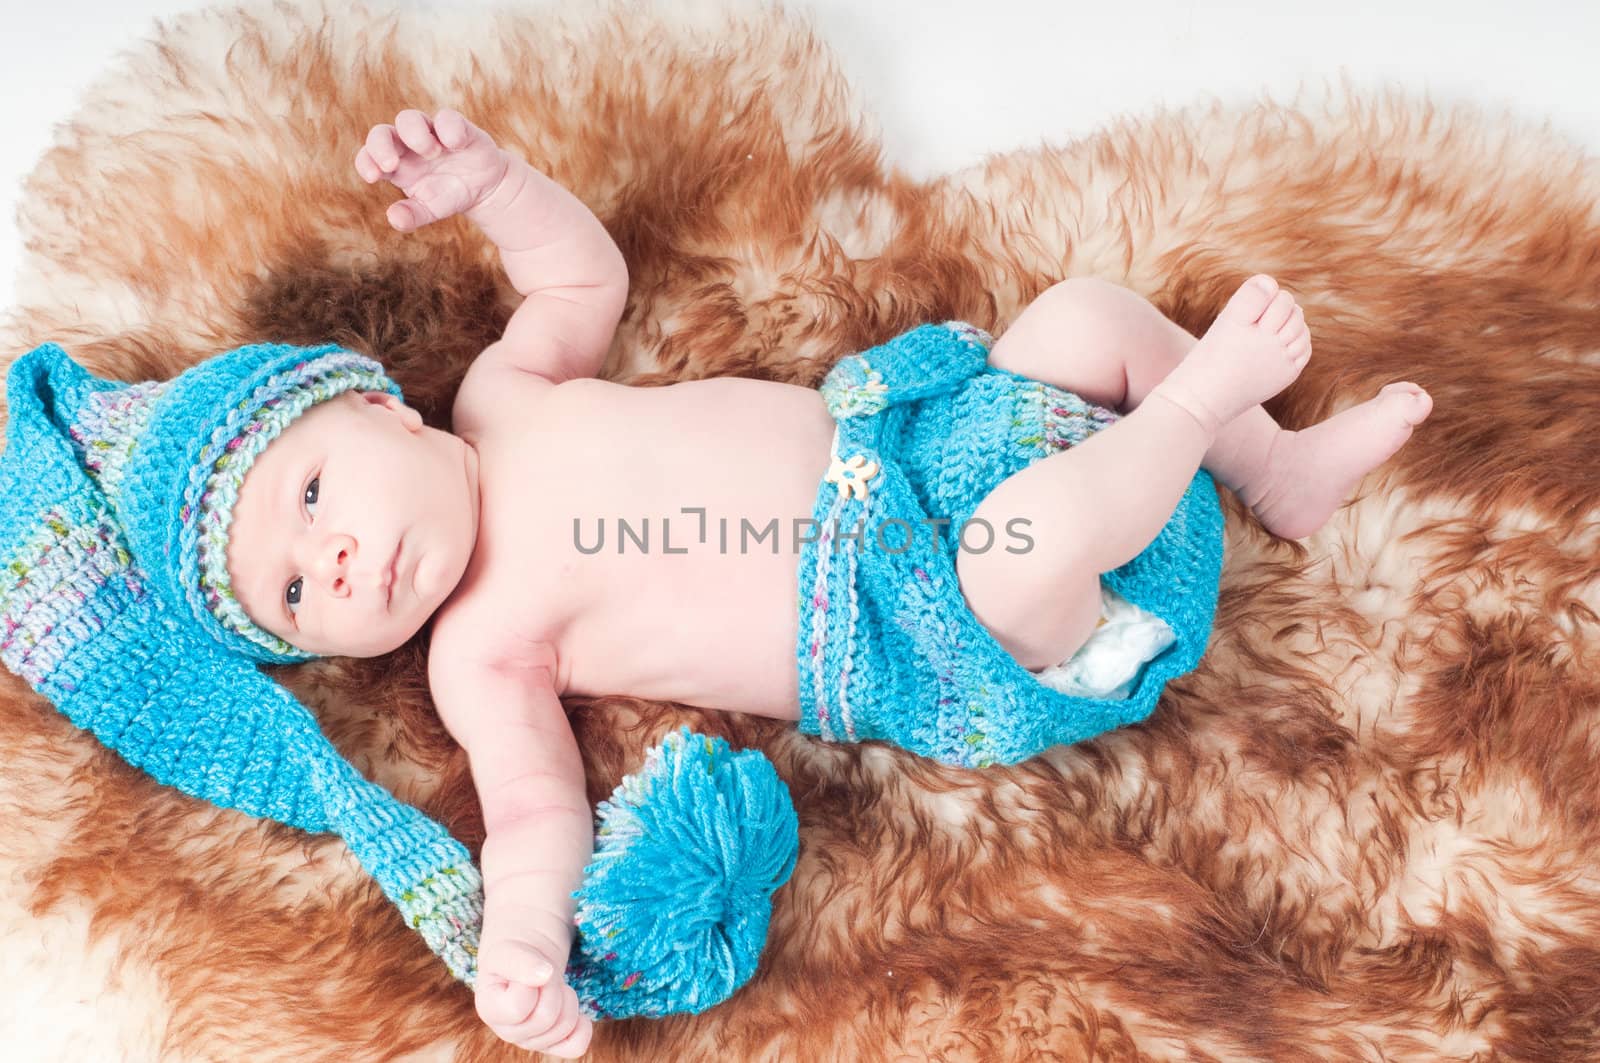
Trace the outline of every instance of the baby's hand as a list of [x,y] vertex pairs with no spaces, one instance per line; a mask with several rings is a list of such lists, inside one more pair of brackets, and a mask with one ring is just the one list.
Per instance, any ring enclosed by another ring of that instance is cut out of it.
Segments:
[[504,937],[484,940],[480,945],[475,993],[478,1016],[501,1038],[524,1049],[538,1050],[564,1058],[577,1058],[587,1050],[593,1031],[591,1020],[579,1012],[576,994],[562,976],[567,953],[541,934],[532,931],[515,938]]
[[508,171],[511,158],[494,144],[492,138],[451,108],[439,111],[431,122],[422,111],[410,109],[399,112],[393,124],[374,125],[354,162],[359,175],[369,184],[385,178],[402,190],[408,197],[389,206],[386,217],[395,228],[405,233],[479,205],[497,187]]

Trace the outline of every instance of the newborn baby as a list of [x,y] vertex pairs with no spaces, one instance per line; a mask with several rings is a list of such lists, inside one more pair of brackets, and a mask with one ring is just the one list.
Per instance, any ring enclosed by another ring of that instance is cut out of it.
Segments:
[[[592,824],[579,754],[561,696],[620,694],[799,721],[806,732],[842,739],[899,733],[877,716],[918,712],[874,696],[899,681],[862,666],[896,595],[921,593],[919,618],[955,604],[1003,650],[1007,666],[1037,671],[1069,658],[1101,619],[1101,576],[1134,559],[1159,535],[1201,467],[1234,491],[1273,534],[1298,539],[1321,526],[1362,476],[1397,450],[1432,408],[1420,387],[1392,383],[1371,400],[1301,432],[1281,430],[1259,404],[1293,382],[1312,353],[1307,326],[1291,295],[1265,275],[1246,280],[1198,342],[1132,292],[1092,280],[1069,280],[1044,291],[995,342],[969,325],[929,325],[841,363],[821,389],[729,377],[638,389],[597,379],[628,296],[625,260],[601,224],[577,199],[454,112],[406,111],[372,130],[354,165],[365,181],[394,183],[407,197],[387,208],[390,224],[406,232],[462,212],[495,244],[523,303],[465,376],[453,408],[454,434],[433,430],[390,392],[349,390],[310,408],[272,441],[243,478],[225,555],[236,600],[258,626],[309,653],[372,656],[396,649],[433,619],[429,679],[442,721],[468,753],[488,832],[482,855],[486,897],[477,991],[479,1015],[507,1041],[561,1055],[581,1054],[591,1033],[562,977],[572,935],[574,889],[591,854]],[[947,528],[829,529],[828,515],[890,512],[908,483],[940,498],[958,439],[975,440]],[[886,588],[885,561],[911,535],[953,555],[957,586],[935,588],[925,567],[909,566]],[[972,549],[965,527],[1003,531],[1013,548]],[[933,737],[916,751],[957,762]],[[1009,747],[994,760],[1017,760],[1034,749]],[[879,448],[858,445],[869,425]]]

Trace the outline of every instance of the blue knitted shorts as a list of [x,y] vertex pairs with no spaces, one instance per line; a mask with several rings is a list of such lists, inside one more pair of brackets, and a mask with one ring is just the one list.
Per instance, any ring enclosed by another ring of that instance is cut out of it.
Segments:
[[814,503],[813,533],[800,549],[798,663],[802,731],[832,741],[885,740],[944,763],[967,766],[1017,763],[1055,745],[1080,741],[1148,716],[1167,681],[1196,667],[1212,629],[1222,557],[1222,515],[1213,481],[1200,470],[1158,538],[1129,564],[1102,576],[1103,584],[1169,623],[1178,640],[1146,667],[1126,700],[1098,699],[1064,694],[1043,684],[1002,648],[966,605],[956,574],[957,550],[1027,549],[1026,529],[966,524],[988,492],[1015,471],[1087,437],[1119,417],[1064,390],[987,364],[990,336],[966,324],[925,325],[835,365],[820,388],[837,423],[832,465]]

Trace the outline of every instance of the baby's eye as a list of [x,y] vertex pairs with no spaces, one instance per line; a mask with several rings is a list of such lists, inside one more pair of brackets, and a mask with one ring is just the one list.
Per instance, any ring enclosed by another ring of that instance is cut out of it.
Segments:
[[300,601],[303,588],[303,578],[297,578],[291,582],[286,590],[285,598],[290,613],[294,614]]
[[319,493],[319,485],[320,477],[314,477],[306,487],[304,492],[303,499],[309,513],[317,502]]

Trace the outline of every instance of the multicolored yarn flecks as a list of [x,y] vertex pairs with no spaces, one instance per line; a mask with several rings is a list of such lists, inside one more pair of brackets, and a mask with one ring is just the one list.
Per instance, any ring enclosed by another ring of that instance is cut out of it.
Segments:
[[[1011,474],[1116,422],[1118,415],[1059,388],[987,365],[989,335],[963,322],[923,326],[835,365],[819,389],[836,421],[833,459],[875,469],[864,491],[839,491],[830,481],[820,484],[812,515],[818,532],[800,549],[797,652],[802,731],[832,741],[885,740],[944,763],[976,767],[1019,762],[1055,745],[1080,741],[1149,715],[1167,681],[1194,669],[1206,646],[1214,618],[1222,560],[1223,519],[1213,480],[1200,470],[1157,539],[1131,562],[1101,577],[1105,585],[1168,623],[1178,641],[1147,666],[1126,700],[1072,696],[1047,686],[1006,652],[966,605],[954,567],[964,527],[988,492]],[[1004,549],[1003,529],[979,530],[967,549]]]
[[336,348],[247,347],[218,356],[167,382],[124,385],[95,378],[52,344],[18,358],[7,376],[7,442],[0,463],[0,612],[4,626],[0,661],[46,696],[74,723],[162,783],[216,804],[314,832],[338,832],[387,895],[460,978],[472,977],[482,882],[465,849],[438,824],[363,778],[330,744],[307,709],[257,668],[253,659],[283,657],[215,613],[200,546],[215,492],[235,491],[243,475],[236,438],[256,441],[287,424],[281,414],[354,386],[399,391],[375,362]]
[[[257,668],[257,660],[299,659],[260,638],[232,615],[226,582],[215,570],[226,544],[227,514],[250,462],[299,412],[350,387],[399,392],[376,363],[339,348],[246,347],[203,362],[171,381],[125,385],[93,377],[52,344],[18,358],[7,377],[6,445],[0,463],[0,661],[128,763],[193,797],[305,830],[338,833],[403,917],[459,979],[474,985],[483,907],[483,881],[467,850],[439,824],[365,779],[329,742],[306,707]],[[690,789],[634,785],[643,801],[607,814],[655,824],[650,837],[693,839],[695,826],[724,824],[702,839],[704,851],[683,850],[688,870],[663,865],[672,845],[606,851],[607,874],[591,869],[579,896],[589,910],[608,912],[608,930],[623,933],[632,910],[670,952],[674,939],[660,937],[663,915],[691,942],[703,942],[702,923],[746,926],[786,876],[798,843],[786,789],[758,753],[729,756],[706,750],[698,771],[710,780]],[[763,911],[757,934],[722,935],[740,950],[676,964],[667,983],[652,982],[650,971],[616,971],[599,957],[615,949],[579,938],[586,1010],[595,1015],[657,1014],[702,1009],[731,992],[754,968],[766,925]],[[726,861],[721,893],[703,877],[708,852]],[[649,861],[648,890],[632,890],[644,877],[625,873],[633,861]],[[747,825],[764,808],[767,831]],[[683,757],[658,757],[651,764],[688,764]],[[736,896],[747,910],[729,912]]]
[[643,768],[623,780],[599,810],[601,827],[575,915],[583,952],[568,969],[568,978],[595,1018],[701,1012],[729,996],[754,974],[767,933],[773,892],[790,877],[798,854],[798,821],[786,789],[770,763],[755,750],[732,751],[723,739],[700,736],[680,727],[649,753]]

